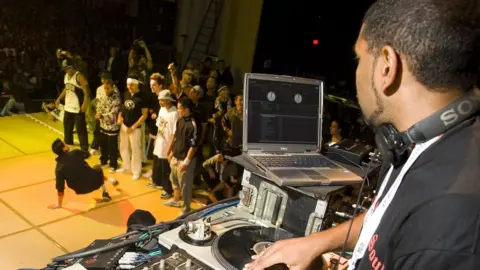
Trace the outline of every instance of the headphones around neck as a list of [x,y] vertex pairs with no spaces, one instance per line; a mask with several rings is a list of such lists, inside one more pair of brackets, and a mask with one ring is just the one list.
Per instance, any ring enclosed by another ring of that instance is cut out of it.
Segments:
[[399,166],[404,164],[408,157],[408,149],[415,144],[424,142],[444,133],[454,127],[460,124],[474,115],[479,112],[480,106],[480,90],[473,89],[458,99],[454,101],[442,109],[415,124],[405,132],[399,132],[393,125],[389,124],[382,125],[375,129],[375,141],[384,163]]

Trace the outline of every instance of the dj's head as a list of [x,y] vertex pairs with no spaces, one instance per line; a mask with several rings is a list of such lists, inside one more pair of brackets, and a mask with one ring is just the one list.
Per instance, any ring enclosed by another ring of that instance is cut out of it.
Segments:
[[429,115],[432,110],[442,108],[475,85],[475,80],[479,71],[480,55],[480,23],[479,2],[468,0],[378,0],[370,8],[365,15],[360,33],[355,46],[358,62],[356,76],[357,96],[366,121],[374,127],[386,123],[391,123],[402,131]]
[[62,155],[70,150],[69,146],[64,143],[61,139],[56,139],[52,144],[52,151],[58,156]]

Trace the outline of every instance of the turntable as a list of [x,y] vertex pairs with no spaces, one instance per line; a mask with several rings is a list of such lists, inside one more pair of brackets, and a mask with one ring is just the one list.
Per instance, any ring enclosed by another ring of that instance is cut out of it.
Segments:
[[[224,269],[231,270],[243,269],[246,264],[250,262],[253,255],[259,254],[278,241],[294,237],[294,235],[284,230],[273,228],[266,228],[258,226],[248,226],[234,229],[226,232],[215,240],[212,246],[212,252],[214,256],[223,267]],[[268,268],[272,270],[288,269],[285,265],[275,265],[275,266]]]
[[221,211],[215,212],[204,218],[194,221],[188,222],[172,230],[166,232],[158,236],[159,244],[167,248],[177,247],[187,252],[192,258],[196,258],[211,269],[219,270],[224,269],[237,269],[235,268],[226,268],[214,255],[213,246],[219,246],[218,242],[224,244],[224,240],[221,240],[223,235],[234,231],[239,228],[248,227],[255,225],[261,228],[269,227],[267,225],[255,220],[254,216],[244,211],[236,206],[232,206]]
[[[267,179],[245,169],[242,178],[242,190],[239,195],[240,199],[235,205],[231,204],[218,208],[213,207],[202,214],[199,219],[189,221],[158,236],[159,244],[172,251],[159,259],[164,263],[156,262],[157,267],[152,269],[168,269],[239,270],[243,269],[245,264],[251,262],[251,256],[259,253],[278,241],[298,236],[304,236],[325,229],[328,207],[336,202],[338,196],[332,194],[339,194],[344,187],[319,187],[302,190],[289,187],[279,187]],[[289,269],[284,265],[277,265],[268,269]]]

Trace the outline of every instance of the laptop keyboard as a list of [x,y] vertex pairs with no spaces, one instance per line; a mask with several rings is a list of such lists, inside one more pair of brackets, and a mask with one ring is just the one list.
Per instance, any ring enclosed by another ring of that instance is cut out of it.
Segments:
[[286,155],[274,155],[270,156],[254,156],[255,159],[260,162],[267,167],[284,167],[307,168],[340,168],[339,166],[322,156],[318,155],[294,155],[290,156]]

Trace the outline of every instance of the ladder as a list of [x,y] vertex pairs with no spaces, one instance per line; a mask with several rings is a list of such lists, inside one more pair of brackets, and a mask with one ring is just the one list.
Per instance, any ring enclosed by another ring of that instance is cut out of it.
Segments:
[[218,22],[220,18],[222,9],[224,4],[224,0],[210,0],[206,11],[199,29],[193,43],[192,47],[184,64],[185,64],[192,60],[196,60],[200,62],[204,60],[210,53],[210,48],[212,41],[214,38]]

